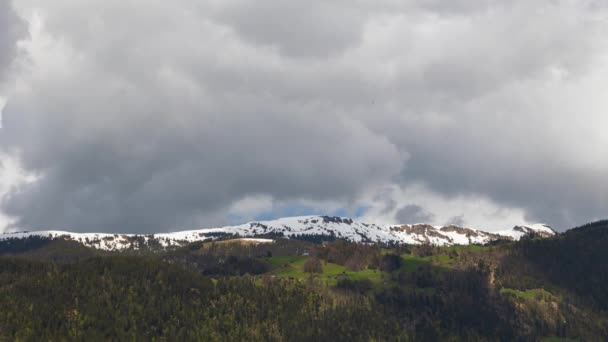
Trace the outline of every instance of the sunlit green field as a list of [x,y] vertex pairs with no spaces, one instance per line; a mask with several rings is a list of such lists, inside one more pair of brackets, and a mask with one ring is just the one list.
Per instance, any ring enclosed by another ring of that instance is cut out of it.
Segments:
[[523,291],[516,290],[508,288],[503,288],[499,291],[501,295],[509,295],[513,296],[517,298],[527,299],[542,300],[548,301],[552,300],[556,300],[557,298],[547,291],[543,289],[531,289]]
[[[403,265],[399,271],[405,271],[411,273],[416,272],[420,266],[427,264],[435,266],[437,270],[455,268],[454,261],[449,255],[449,253],[466,251],[479,252],[486,251],[489,247],[470,245],[472,246],[455,246],[442,248],[442,254],[424,257],[408,254],[402,254]],[[375,284],[379,284],[391,278],[388,273],[377,270],[367,269],[359,271],[350,271],[346,267],[332,263],[322,262],[323,272],[319,274],[315,274],[312,276],[322,281],[330,285],[335,285],[339,279],[343,279],[360,280],[367,279]],[[265,259],[271,264],[273,268],[272,274],[279,277],[288,278],[301,279],[310,278],[311,275],[304,272],[303,267],[308,257],[306,256],[282,256],[280,257],[272,257]],[[383,254],[391,250],[384,250]]]
[[[312,276],[330,285],[335,285],[340,278],[355,280],[360,280],[367,279],[376,284],[382,283],[383,278],[389,277],[386,273],[376,270],[367,269],[359,271],[351,271],[343,266],[331,263],[322,262],[323,273]],[[305,263],[308,257],[302,256],[290,256],[286,257],[276,257],[268,258],[269,262],[275,267],[272,273],[277,276],[287,278],[303,279],[311,277],[311,274],[305,273],[303,269]]]
[[542,339],[542,342],[578,342],[578,340],[568,338],[552,337],[548,337],[550,338],[546,338]]

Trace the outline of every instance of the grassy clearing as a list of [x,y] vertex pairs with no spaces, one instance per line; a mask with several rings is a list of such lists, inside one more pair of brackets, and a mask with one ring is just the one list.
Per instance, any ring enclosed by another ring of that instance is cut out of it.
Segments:
[[[338,280],[342,278],[353,280],[369,280],[374,284],[380,284],[387,281],[391,278],[389,274],[378,270],[366,269],[359,271],[350,271],[346,267],[336,264],[322,261],[323,273],[313,275],[315,277],[331,285],[337,284]],[[311,275],[304,272],[303,267],[308,257],[302,256],[286,256],[282,257],[272,257],[267,259],[273,267],[272,274],[283,278],[308,279]],[[440,255],[425,257],[420,257],[412,255],[402,255],[403,264],[401,270],[412,273],[417,271],[419,267],[428,264],[441,267],[448,267],[449,257],[446,255]]]
[[273,257],[265,259],[267,260],[274,266],[279,266],[297,263],[301,262],[302,266],[307,257],[299,256],[282,256],[280,257]]
[[416,271],[421,266],[428,264],[432,265],[441,269],[446,269],[455,268],[454,264],[454,260],[445,254],[436,255],[425,257],[421,257],[408,254],[400,256],[403,260],[403,264],[402,269],[406,271],[411,273]]
[[411,273],[415,272],[418,268],[424,264],[430,262],[425,258],[412,255],[403,255],[400,257],[404,260],[403,261],[402,269],[406,271]]
[[[441,249],[442,254],[422,257],[411,254],[402,254],[403,265],[400,270],[411,273],[416,272],[421,266],[428,265],[433,266],[433,269],[438,271],[456,268],[457,260],[450,257],[449,253],[467,251],[483,252],[489,249],[489,247],[479,246],[471,245],[473,246],[456,246],[446,247]],[[343,266],[322,261],[323,273],[314,276],[329,284],[336,284],[339,278],[344,278],[355,280],[362,280],[367,279],[371,281],[375,284],[379,284],[390,278],[389,274],[376,270],[367,269],[360,271],[350,271]],[[272,257],[267,259],[273,267],[272,274],[279,277],[299,279],[306,279],[311,276],[303,271],[303,265],[309,257],[303,256],[285,256],[283,257]],[[382,250],[383,254],[394,251],[388,250]]]
[[[313,275],[318,279],[331,285],[337,284],[339,278],[345,278],[355,280],[362,280],[367,279],[376,284],[381,284],[383,276],[388,277],[386,274],[378,270],[367,269],[359,271],[350,271],[343,266],[331,263],[322,262],[323,273]],[[274,266],[273,274],[279,277],[299,279],[306,279],[310,277],[310,274],[304,272],[303,267],[308,257],[294,256],[276,257],[268,258],[269,262]]]
[[551,293],[543,289],[533,289],[522,291],[517,290],[508,288],[503,288],[499,291],[501,295],[512,296],[518,298],[532,300],[552,301],[556,299]]

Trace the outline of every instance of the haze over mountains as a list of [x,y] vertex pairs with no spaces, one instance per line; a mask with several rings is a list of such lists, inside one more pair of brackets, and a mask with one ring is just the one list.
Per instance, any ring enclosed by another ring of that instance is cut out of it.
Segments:
[[59,231],[44,231],[6,234],[0,235],[0,240],[19,239],[35,236],[53,238],[61,238],[77,241],[87,246],[107,250],[137,249],[147,246],[157,246],[161,247],[182,246],[192,242],[210,240],[233,235],[235,237],[273,237],[304,238],[319,237],[330,240],[343,239],[353,242],[383,243],[420,245],[425,244],[440,246],[479,244],[485,244],[500,240],[517,240],[526,235],[545,237],[553,236],[557,234],[551,227],[541,224],[515,227],[511,230],[491,233],[476,229],[461,227],[456,225],[436,226],[425,224],[381,225],[355,221],[349,218],[322,216],[288,217],[271,221],[257,221],[235,226],[202,229],[159,234],[120,234],[98,233],[78,233]]

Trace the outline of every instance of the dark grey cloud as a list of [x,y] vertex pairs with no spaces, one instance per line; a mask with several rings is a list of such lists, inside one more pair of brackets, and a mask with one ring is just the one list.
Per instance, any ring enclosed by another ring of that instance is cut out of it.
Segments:
[[425,223],[432,222],[434,219],[434,214],[427,211],[420,206],[416,205],[407,205],[397,211],[396,218],[400,223],[406,224]]
[[[247,194],[269,193],[279,199],[306,198],[322,200],[340,198],[346,200],[354,196],[367,185],[386,178],[399,169],[401,161],[397,150],[386,141],[375,136],[361,126],[334,118],[329,122],[315,122],[296,116],[285,117],[262,105],[252,108],[253,112],[235,113],[227,117],[217,116],[211,112],[198,114],[194,117],[158,112],[144,118],[114,117],[104,123],[110,127],[98,128],[104,124],[90,117],[82,120],[79,113],[70,114],[61,107],[52,115],[28,116],[13,114],[19,112],[37,112],[41,109],[8,107],[4,124],[18,132],[29,131],[31,125],[43,124],[48,130],[32,139],[10,134],[4,136],[6,143],[21,147],[24,167],[45,174],[41,180],[9,195],[5,200],[4,207],[7,213],[21,217],[20,225],[35,227],[67,225],[85,230],[113,229],[130,230],[155,230],[177,226],[190,226],[203,223],[205,215],[228,206],[231,202]],[[362,157],[350,148],[366,155]]]
[[[17,3],[21,15],[35,13],[32,38],[23,44],[17,86],[11,91],[0,140],[3,151],[19,158],[24,168],[40,177],[38,181],[14,188],[2,201],[2,208],[23,229],[51,228],[116,231],[156,231],[224,222],[232,205],[247,197],[278,201],[341,202],[348,206],[365,206],[362,193],[394,185],[405,188],[421,183],[438,196],[450,199],[484,198],[501,208],[523,210],[530,221],[544,221],[562,229],[605,215],[608,192],[606,181],[608,144],[604,132],[608,104],[603,93],[608,77],[608,47],[606,41],[608,8],[595,2],[545,1],[404,1],[349,1],[311,2],[301,6],[278,1],[255,3],[248,0],[151,2],[90,0],[86,2],[29,0]],[[388,195],[371,198],[382,203],[382,213],[402,222],[445,219],[432,204],[407,197],[408,206]],[[9,37],[0,31],[0,45]],[[0,19],[7,13],[0,4]]]
[[[174,15],[169,15],[175,35],[188,34],[175,50],[165,50],[165,46],[175,44],[173,34],[161,39],[164,26],[145,34],[126,26],[114,11],[89,13],[97,19],[75,31],[65,23],[56,7],[43,16],[45,27],[38,37],[47,45],[47,50],[36,50],[37,41],[31,43],[31,70],[22,77],[29,87],[14,92],[4,115],[5,130],[0,137],[0,143],[8,150],[18,150],[23,168],[42,177],[37,182],[16,188],[3,199],[5,213],[18,218],[17,225],[28,229],[57,228],[81,230],[154,231],[223,223],[227,209],[233,202],[250,195],[269,194],[278,200],[304,199],[350,201],[369,186],[384,182],[399,172],[403,164],[402,154],[385,137],[375,134],[359,121],[324,103],[285,101],[275,81],[283,77],[280,71],[270,69],[264,74],[255,68],[269,56],[243,44],[236,38],[227,37],[193,49],[186,40],[196,37],[202,38],[199,29],[211,40],[225,29],[200,21],[184,22]],[[231,44],[235,50],[229,58],[222,58]],[[134,44],[108,38],[119,36]],[[97,40],[84,40],[83,32]],[[139,13],[134,6],[132,15]]]
[[25,36],[26,32],[26,27],[20,17],[16,13],[12,7],[11,1],[3,0],[0,4],[0,82],[5,77],[9,66],[15,57],[17,52],[17,41]]

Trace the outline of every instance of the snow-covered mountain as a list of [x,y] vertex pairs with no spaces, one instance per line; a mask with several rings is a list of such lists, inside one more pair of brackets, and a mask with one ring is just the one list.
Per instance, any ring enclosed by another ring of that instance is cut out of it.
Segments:
[[516,239],[520,238],[527,235],[534,235],[542,237],[549,237],[553,236],[558,233],[548,225],[544,224],[534,224],[536,225],[518,226],[514,227],[510,234]]
[[0,240],[22,239],[34,236],[49,238],[60,238],[76,241],[90,247],[106,250],[138,249],[144,247],[161,247],[182,246],[192,242],[210,240],[228,236],[242,237],[279,236],[289,237],[316,236],[322,235],[330,238],[345,239],[357,242],[397,243],[416,244],[429,244],[441,246],[477,244],[483,244],[498,240],[517,240],[524,236],[533,234],[537,236],[548,237],[558,234],[547,225],[517,226],[512,230],[494,233],[452,225],[444,226],[433,226],[425,224],[381,225],[358,222],[348,218],[321,216],[307,216],[286,218],[270,221],[251,222],[246,224],[219,228],[213,228],[157,234],[137,235],[127,234],[87,233],[76,233],[61,231],[47,231],[12,233],[0,234]]

